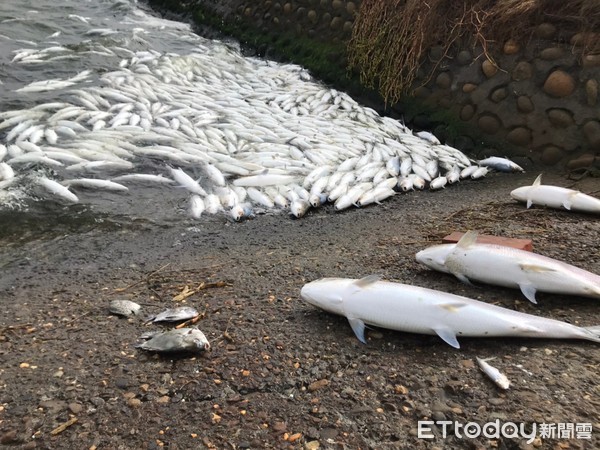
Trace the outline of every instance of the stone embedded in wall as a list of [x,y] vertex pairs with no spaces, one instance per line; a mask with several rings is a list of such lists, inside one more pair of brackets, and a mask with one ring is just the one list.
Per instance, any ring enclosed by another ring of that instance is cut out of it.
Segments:
[[343,19],[342,19],[339,17],[334,17],[331,21],[330,26],[331,30],[339,30],[343,25]]
[[508,94],[506,87],[499,87],[492,91],[490,98],[493,102],[498,103],[502,101],[507,98]]
[[600,54],[591,54],[583,56],[582,61],[582,66],[586,68],[592,67],[596,67],[600,66]]
[[331,4],[333,9],[335,10],[339,10],[343,9],[344,5],[344,2],[341,0],[333,0]]
[[512,72],[511,76],[514,81],[521,81],[530,79],[533,75],[534,70],[532,65],[528,62],[524,61],[520,61],[515,67]]
[[316,24],[318,21],[318,15],[316,11],[314,10],[309,10],[307,16],[308,20],[313,24]]
[[428,98],[431,94],[430,90],[427,87],[423,86],[418,86],[413,92],[413,96],[416,98],[424,99]]
[[444,56],[444,50],[442,46],[437,45],[430,48],[428,53],[430,61],[436,62],[440,61]]
[[594,79],[590,79],[586,81],[585,85],[586,97],[586,101],[589,106],[594,106],[597,104],[598,96],[598,81]]
[[349,21],[345,21],[343,26],[343,30],[346,34],[350,35],[352,31],[353,27],[353,22]]
[[552,108],[547,111],[547,116],[550,123],[556,127],[561,128],[565,128],[569,126],[574,124],[574,120],[571,112],[567,110],[560,108]]
[[355,14],[357,7],[356,9],[356,4],[353,2],[347,2],[346,7],[346,12],[352,16]]
[[544,147],[540,158],[541,162],[547,165],[555,165],[564,158],[565,154],[562,149],[556,146],[552,145],[547,145],[549,146]]
[[594,44],[600,38],[600,34],[593,32],[582,32],[574,34],[570,40],[570,43],[575,46],[585,46]]
[[530,129],[523,127],[516,127],[508,133],[506,137],[507,141],[513,144],[521,146],[528,146],[531,142],[532,135]]
[[542,39],[553,39],[556,34],[557,30],[556,26],[550,23],[542,23],[537,27],[535,32],[536,36]]
[[575,91],[575,82],[572,76],[563,70],[556,70],[549,75],[544,84],[543,89],[546,93],[554,97],[560,98],[569,96]]
[[502,124],[498,117],[492,114],[484,114],[479,117],[477,124],[479,128],[483,133],[491,135],[495,134],[501,129]]
[[590,148],[595,151],[600,151],[600,122],[596,121],[595,119],[584,124],[583,129],[583,133]]
[[559,47],[549,47],[551,48],[546,48],[541,51],[539,57],[540,55],[540,58],[547,61],[551,61],[556,60],[562,58],[565,54],[566,53],[564,49]]
[[518,111],[525,113],[529,113],[533,111],[534,111],[534,106],[532,101],[528,96],[522,95],[517,98],[517,107]]
[[293,8],[291,3],[285,3],[283,7],[283,10],[284,14],[288,15],[289,14],[293,11]]
[[465,65],[470,64],[472,60],[472,56],[470,51],[466,50],[461,50],[458,54],[456,58],[457,63],[464,66]]
[[452,80],[451,75],[449,72],[441,72],[436,78],[435,83],[438,87],[442,89],[446,89],[450,88]]
[[476,85],[478,84],[470,83],[465,83],[463,86],[462,91],[465,93],[470,93],[476,90],[478,86]]
[[481,68],[484,74],[487,78],[490,78],[494,76],[497,72],[498,71],[498,67],[493,63],[490,60],[486,59],[482,64]]
[[466,104],[461,108],[460,115],[460,119],[464,121],[468,121],[472,119],[475,113],[475,106],[471,104]]
[[574,170],[589,167],[593,165],[596,159],[594,154],[588,153],[584,153],[578,157],[569,161],[566,166],[568,170]]
[[320,0],[320,7],[323,9],[329,9],[331,1],[329,0]]
[[519,52],[520,48],[519,44],[514,40],[510,39],[505,42],[505,43],[503,47],[503,51],[505,55],[511,55],[515,54]]

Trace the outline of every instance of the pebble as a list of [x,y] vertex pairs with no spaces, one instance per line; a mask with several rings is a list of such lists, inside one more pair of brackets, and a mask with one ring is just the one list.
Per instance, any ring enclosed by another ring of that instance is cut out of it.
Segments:
[[320,448],[320,444],[319,441],[315,440],[313,441],[311,441],[304,444],[304,449],[307,450],[316,450]]
[[76,415],[82,412],[83,408],[83,407],[81,404],[73,402],[68,404],[68,407],[71,412]]
[[313,392],[317,390],[327,386],[330,382],[326,379],[322,379],[309,384],[308,389],[309,392]]
[[15,443],[17,440],[17,431],[15,430],[10,430],[6,432],[1,436],[0,437],[0,444],[6,445],[7,444]]

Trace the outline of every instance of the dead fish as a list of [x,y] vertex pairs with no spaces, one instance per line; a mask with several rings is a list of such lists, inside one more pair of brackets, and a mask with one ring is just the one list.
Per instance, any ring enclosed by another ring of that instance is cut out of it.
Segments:
[[149,319],[146,323],[169,322],[174,322],[187,320],[197,316],[200,313],[194,308],[185,306],[166,310],[155,316]]
[[508,389],[510,385],[510,382],[507,377],[503,374],[496,368],[487,363],[488,360],[494,359],[495,358],[482,359],[476,356],[476,359],[481,369],[496,385],[502,389]]
[[127,300],[114,300],[110,302],[109,309],[110,313],[126,317],[137,315],[140,311],[141,307],[140,305],[134,302]]
[[155,335],[147,341],[134,347],[149,351],[169,353],[178,352],[198,352],[205,351],[210,349],[210,345],[204,334],[199,330],[195,328],[183,328],[179,329],[175,329]]

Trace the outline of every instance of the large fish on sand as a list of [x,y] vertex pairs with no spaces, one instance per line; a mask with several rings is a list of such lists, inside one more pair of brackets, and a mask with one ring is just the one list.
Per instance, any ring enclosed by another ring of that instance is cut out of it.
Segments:
[[301,289],[301,297],[306,301],[329,312],[345,316],[348,320],[356,336],[361,342],[366,343],[364,332],[365,326],[369,325],[401,331],[431,335],[437,335],[452,347],[460,348],[457,337],[516,337],[574,339],[582,339],[600,343],[600,326],[586,328],[555,320],[519,312],[456,295],[426,288],[380,280],[380,276],[372,275],[361,279],[325,278],[308,283]]
[[469,230],[456,244],[443,244],[433,246],[416,253],[417,261],[435,270],[452,274],[467,284],[472,280],[494,285],[520,289],[524,296],[532,302],[537,303],[535,297],[537,291],[559,294],[576,295],[600,299],[600,276],[557,260],[527,251],[499,245],[476,243],[477,233]]
[[564,208],[569,210],[600,214],[600,199],[591,196],[571,189],[550,185],[541,185],[541,179],[542,175],[540,174],[531,186],[525,186],[517,188],[510,193],[511,197],[521,202],[526,202],[528,209],[533,205],[546,206],[559,209]]

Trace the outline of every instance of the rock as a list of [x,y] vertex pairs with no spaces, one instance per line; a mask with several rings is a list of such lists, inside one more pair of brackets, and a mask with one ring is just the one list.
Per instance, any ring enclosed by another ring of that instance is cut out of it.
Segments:
[[34,450],[36,447],[37,449],[37,443],[34,441],[30,441],[22,446],[21,449],[24,450]]
[[141,400],[136,398],[129,398],[126,403],[127,403],[128,406],[132,408],[138,408],[141,404]]
[[460,116],[461,120],[466,121],[468,121],[472,119],[475,113],[475,109],[474,105],[468,104],[464,106],[463,107],[460,112]]
[[549,110],[548,110],[547,114],[549,122],[553,125],[560,128],[565,128],[575,123],[574,122],[571,112],[567,110],[559,108],[554,108]]
[[564,71],[560,70],[556,70],[549,75],[544,84],[543,89],[546,93],[554,97],[561,98],[571,95],[575,89],[575,82],[572,76]]
[[284,14],[288,15],[289,14],[292,12],[293,8],[291,3],[286,3],[285,5],[284,3],[283,10]]
[[446,89],[450,88],[452,79],[450,73],[448,72],[442,72],[436,77],[436,81],[435,82],[438,87],[442,89]]
[[344,4],[345,3],[341,0],[333,0],[331,5],[334,10],[340,10],[343,8]]
[[591,149],[596,151],[600,151],[600,122],[593,120],[584,124],[583,129],[583,133]]
[[478,86],[476,85],[478,84],[470,83],[465,83],[463,86],[462,91],[465,93],[470,93],[476,90]]
[[352,16],[355,14],[356,10],[356,4],[353,2],[347,2],[346,5],[346,10],[348,14]]
[[565,52],[563,48],[557,47],[550,47],[552,48],[547,48],[541,51],[540,54],[540,58],[547,61],[551,61],[554,60],[559,59],[564,56]]
[[591,32],[582,32],[574,34],[570,40],[570,43],[575,46],[582,46],[593,45],[600,37],[599,33]]
[[17,431],[15,430],[10,430],[1,435],[0,438],[0,444],[6,445],[10,444],[18,442],[17,441]]
[[68,404],[68,407],[71,412],[76,415],[82,412],[83,408],[83,406],[82,405],[78,403],[73,402]]
[[524,95],[522,95],[517,98],[517,109],[521,112],[528,113],[533,111],[534,110],[534,106],[530,98]]
[[339,432],[338,430],[334,428],[328,427],[329,428],[324,428],[320,430],[320,435],[321,439],[325,440],[329,440],[329,439],[333,440],[338,436]]
[[576,158],[569,161],[566,166],[568,170],[574,170],[582,168],[589,167],[593,165],[595,161],[595,155],[590,153],[585,153]]
[[585,84],[586,98],[588,106],[594,106],[597,104],[598,96],[598,81],[594,79],[589,79]]
[[510,39],[505,42],[503,49],[504,53],[504,54],[509,55],[515,54],[519,52],[520,48],[519,44],[514,40]]
[[272,426],[272,428],[274,431],[281,432],[285,431],[287,428],[287,424],[286,426],[285,422],[280,421],[276,421]]
[[304,449],[307,450],[316,450],[320,448],[320,444],[319,441],[313,440],[315,441],[311,441],[304,444]]
[[498,69],[498,67],[493,63],[490,60],[486,59],[482,64],[482,70],[484,74],[487,78],[491,78],[492,77],[497,73]]
[[352,32],[353,26],[353,22],[349,21],[345,21],[343,27],[343,31],[348,34],[349,34]]
[[488,400],[491,405],[498,406],[503,405],[506,401],[505,399],[499,398],[492,398]]
[[521,81],[526,80],[532,78],[533,74],[533,66],[529,63],[525,61],[522,61],[517,64],[513,70],[512,75],[512,79],[515,81]]
[[309,384],[308,388],[307,388],[309,392],[313,392],[317,390],[327,386],[330,382],[326,379],[321,379]]
[[555,35],[557,31],[556,26],[550,23],[541,23],[537,28],[535,32],[536,36],[543,39],[552,39]]
[[444,54],[444,50],[441,46],[437,45],[439,46],[434,46],[430,48],[429,53],[429,59],[434,62],[437,62],[443,58]]
[[527,128],[523,127],[516,127],[508,133],[506,137],[507,141],[513,144],[521,146],[525,146],[531,143],[531,136],[532,135],[531,131]]
[[318,22],[318,15],[316,11],[314,10],[309,10],[307,17],[310,22],[314,24]]
[[497,103],[501,102],[503,100],[508,96],[508,92],[506,88],[502,87],[496,89],[491,93],[490,98],[493,101]]
[[499,119],[494,115],[488,114],[484,114],[479,117],[478,121],[478,125],[481,131],[487,134],[493,135],[499,131],[501,127],[501,123]]
[[342,27],[343,23],[343,19],[342,19],[339,17],[334,17],[331,21],[330,26],[331,30],[338,30]]
[[473,360],[471,359],[460,360],[461,365],[465,368],[470,369],[471,369],[475,367],[475,364]]
[[458,53],[456,60],[459,65],[463,65],[463,66],[468,64],[472,61],[472,57],[471,53],[467,50],[463,50]]
[[600,66],[600,54],[589,54],[591,55],[587,55],[583,56],[582,61],[582,66],[586,68]]
[[560,161],[564,157],[564,152],[560,148],[553,145],[549,145],[544,148],[540,160],[543,164],[550,165],[554,165]]
[[429,97],[431,93],[429,89],[423,86],[420,86],[414,90],[413,95],[416,98],[425,99]]

